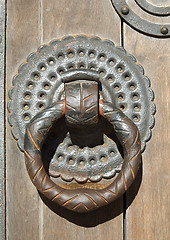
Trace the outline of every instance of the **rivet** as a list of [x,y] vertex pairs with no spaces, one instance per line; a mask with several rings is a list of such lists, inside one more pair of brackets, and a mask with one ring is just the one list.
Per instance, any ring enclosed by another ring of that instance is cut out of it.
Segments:
[[124,6],[126,5],[122,6],[121,10],[122,14],[127,15],[129,13],[129,9],[128,6]]
[[161,33],[163,34],[167,34],[168,32],[168,28],[164,26],[162,27],[161,28]]

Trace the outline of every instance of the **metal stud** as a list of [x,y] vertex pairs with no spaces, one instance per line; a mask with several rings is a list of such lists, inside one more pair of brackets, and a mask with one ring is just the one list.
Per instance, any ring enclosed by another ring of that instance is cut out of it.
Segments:
[[164,25],[161,29],[161,33],[165,35],[169,32],[168,28],[165,26]]
[[126,5],[122,6],[121,10],[122,14],[127,15],[129,13],[129,9],[128,6],[124,6]]

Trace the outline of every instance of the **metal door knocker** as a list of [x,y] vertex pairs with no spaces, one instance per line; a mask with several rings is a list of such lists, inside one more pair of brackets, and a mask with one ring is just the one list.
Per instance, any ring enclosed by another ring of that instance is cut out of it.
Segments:
[[[154,123],[155,106],[153,102],[153,92],[150,88],[150,81],[144,74],[143,68],[137,64],[135,58],[127,53],[123,48],[114,46],[113,42],[95,37],[78,36],[74,37],[69,36],[59,40],[55,40],[46,45],[40,47],[37,52],[31,54],[25,63],[20,66],[18,73],[13,80],[13,86],[9,93],[10,101],[7,107],[10,113],[9,122],[12,127],[12,134],[17,141],[20,149],[25,155],[27,171],[33,183],[40,192],[51,201],[56,203],[72,211],[81,212],[91,211],[110,203],[119,197],[127,190],[134,180],[139,168],[141,159],[141,152],[145,147],[145,143],[151,138],[151,129]],[[65,181],[75,181],[80,184],[86,183],[87,181],[96,182],[104,178],[113,178],[117,172],[117,176],[108,187],[101,189],[80,188],[71,190],[61,187],[52,181],[50,177],[60,177]],[[47,165],[47,155],[52,157]]]

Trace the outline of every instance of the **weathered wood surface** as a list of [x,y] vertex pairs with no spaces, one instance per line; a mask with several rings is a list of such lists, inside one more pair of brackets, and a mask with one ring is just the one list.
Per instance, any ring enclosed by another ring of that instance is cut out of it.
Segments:
[[[46,206],[39,196],[35,188],[31,182],[26,171],[24,160],[24,156],[18,149],[12,136],[10,127],[7,124],[7,163],[6,174],[7,186],[6,190],[7,194],[7,239],[12,240],[26,240],[31,239],[35,240],[74,239],[96,239],[101,240],[106,239],[110,240],[114,239],[135,240],[168,240],[170,235],[169,202],[169,177],[168,179],[169,168],[168,163],[170,156],[169,146],[170,142],[170,125],[169,121],[170,115],[170,84],[168,80],[170,73],[170,45],[168,39],[161,40],[147,37],[134,31],[126,25],[124,25],[124,46],[128,52],[136,56],[138,62],[144,66],[146,74],[151,78],[152,88],[156,94],[155,102],[157,106],[156,122],[151,141],[147,145],[146,150],[143,155],[143,174],[141,183],[141,170],[139,173],[137,180],[126,195],[126,205],[128,208],[124,222],[122,214],[123,208],[122,198],[115,202],[111,207],[102,209],[86,216],[82,216],[68,212],[59,207],[51,205]],[[60,38],[66,35],[75,35],[79,34],[94,35],[113,40],[116,44],[120,45],[120,20],[113,9],[109,0],[78,0],[67,1],[53,0],[49,1],[45,0],[7,0],[7,82],[6,87],[8,92],[11,85],[12,76],[17,73],[18,66],[23,62],[29,54],[37,49],[40,44],[47,43],[52,39]],[[146,19],[159,22],[159,19],[145,13],[137,7],[134,1],[128,0],[130,6]],[[150,0],[151,3],[161,5],[159,0]],[[169,5],[170,0],[162,1],[162,5]],[[162,22],[169,22],[163,17]],[[132,200],[137,192],[136,199]],[[124,230],[124,237],[122,233]]]
[[99,36],[104,39],[107,38],[113,40],[116,44],[120,45],[120,18],[116,15],[114,10],[110,1],[106,0],[72,0],[71,2],[68,0],[63,1],[57,0],[53,0],[49,1],[45,0],[42,3],[42,38],[43,42],[47,42],[54,38],[60,38],[67,35],[72,35],[83,34],[91,36],[91,35],[95,35]]
[[[31,182],[26,171],[24,160],[24,156],[18,149],[11,135],[10,128],[8,125],[7,134],[7,238],[12,240],[45,239],[81,239],[91,239],[96,238],[100,240],[105,238],[109,240],[122,238],[123,206],[122,198],[115,202],[112,206],[93,213],[82,216],[70,213],[56,206],[47,207],[40,198],[35,188]],[[11,85],[12,76],[17,73],[18,66],[24,61],[30,52],[35,51],[40,44],[47,43],[53,39],[60,38],[66,35],[75,35],[79,34],[96,35],[113,40],[118,45],[120,45],[120,22],[111,5],[110,1],[104,0],[62,1],[58,0],[44,1],[8,0],[7,5],[7,92]]]
[[4,49],[5,43],[5,2],[1,0],[0,3],[0,101],[1,105],[0,110],[0,237],[5,238],[5,178],[4,180],[5,174],[5,125],[5,109],[4,111],[5,105],[5,98],[4,83],[5,77],[4,79],[5,65],[5,47]]
[[[145,152],[143,154],[143,171],[142,182],[137,195],[127,211],[126,218],[126,224],[125,239],[130,240],[161,240],[168,240],[170,237],[170,188],[169,173],[170,169],[169,165],[170,153],[170,120],[170,83],[169,79],[170,73],[170,39],[158,39],[147,37],[133,30],[125,24],[124,29],[124,45],[127,51],[132,54],[135,55],[139,63],[144,67],[146,75],[150,77],[151,81],[151,86],[155,93],[155,102],[157,107],[157,111],[155,117],[156,121],[151,140],[147,144]],[[130,5],[133,10],[137,12],[140,16],[153,22],[170,23],[170,18],[163,18],[160,20],[145,13],[136,6],[136,3],[129,0]],[[136,182],[127,195],[127,207],[131,202],[132,192],[136,192],[137,186],[140,182]],[[161,5],[163,6],[170,5],[170,1],[152,0],[148,1],[156,5]]]
[[[12,240],[18,240],[39,239],[39,197],[36,190],[30,181],[25,167],[24,155],[19,150],[16,145],[16,141],[12,138],[10,125],[7,123],[7,151],[6,182],[7,185],[6,189],[7,199],[7,239]],[[40,43],[39,38],[39,30],[38,26],[39,22],[39,0],[33,0],[26,1],[20,0],[11,0],[7,2],[7,47],[6,45],[7,53],[7,81],[6,83],[7,93],[11,86],[13,75],[17,74],[18,66],[25,61],[29,53],[35,50]],[[8,100],[8,94],[7,96],[7,102]]]

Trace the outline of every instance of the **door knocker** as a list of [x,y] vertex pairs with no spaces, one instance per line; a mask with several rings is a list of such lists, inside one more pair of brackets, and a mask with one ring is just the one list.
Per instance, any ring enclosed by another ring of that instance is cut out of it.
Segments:
[[[154,123],[155,106],[153,102],[153,92],[150,88],[150,81],[144,74],[143,68],[138,64],[133,56],[127,54],[123,48],[114,46],[113,42],[95,37],[78,36],[74,37],[69,36],[59,40],[55,40],[46,45],[42,46],[28,57],[26,62],[19,67],[18,73],[13,79],[13,86],[9,93],[10,102],[7,107],[10,113],[9,122],[12,127],[12,134],[17,141],[20,149],[25,155],[27,171],[33,183],[40,192],[51,201],[56,203],[72,211],[81,212],[91,211],[110,203],[119,197],[127,190],[134,180],[140,165],[141,157],[141,151],[144,151],[145,145],[151,136],[151,129]],[[110,185],[102,189],[81,188],[70,190],[62,187],[53,182],[50,177],[61,178],[65,181],[75,181],[81,185],[88,181],[97,182],[104,178],[113,178],[117,172],[117,176]],[[50,155],[50,160],[47,164],[47,159]]]

